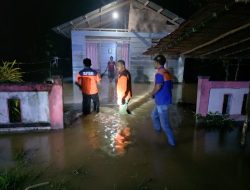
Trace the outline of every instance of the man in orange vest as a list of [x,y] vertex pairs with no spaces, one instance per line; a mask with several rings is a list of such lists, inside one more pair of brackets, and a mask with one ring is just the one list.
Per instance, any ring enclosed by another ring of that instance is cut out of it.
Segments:
[[76,78],[75,84],[81,89],[83,98],[82,103],[82,111],[85,115],[90,113],[91,98],[93,101],[94,107],[94,111],[98,113],[100,104],[99,101],[98,89],[97,85],[98,85],[101,79],[101,78],[98,72],[90,67],[91,67],[91,60],[87,58],[83,60],[84,68],[84,69],[79,72]]
[[128,107],[128,103],[130,99],[132,96],[132,90],[131,77],[130,73],[125,67],[125,63],[123,60],[119,60],[118,62],[117,60],[117,69],[118,73],[117,86],[117,103],[119,106],[119,111],[122,115],[123,114],[129,113]]

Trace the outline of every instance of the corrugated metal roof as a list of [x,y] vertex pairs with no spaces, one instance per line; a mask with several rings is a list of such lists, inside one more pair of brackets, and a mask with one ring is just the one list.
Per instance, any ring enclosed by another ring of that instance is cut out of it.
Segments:
[[[177,15],[166,9],[164,9],[160,6],[150,1],[144,0],[117,0],[95,10],[74,19],[51,29],[55,30],[54,31],[67,37],[70,38],[71,30],[88,29],[88,30],[92,28],[96,30],[97,28],[114,29],[114,30],[121,29],[128,29],[128,28],[130,5],[132,1],[139,3],[149,10],[157,13],[165,17],[169,22],[178,27],[185,20]],[[119,12],[120,16],[123,19],[123,23],[119,22],[115,22],[112,18],[112,13],[115,11]]]
[[221,58],[225,59],[234,58],[250,58],[250,2],[236,2],[231,0],[226,3],[218,0],[211,3],[200,9],[197,13],[184,23],[175,31],[169,35],[161,39],[157,45],[149,49],[143,54],[149,54],[162,53],[170,55],[184,55],[188,57],[205,58]]

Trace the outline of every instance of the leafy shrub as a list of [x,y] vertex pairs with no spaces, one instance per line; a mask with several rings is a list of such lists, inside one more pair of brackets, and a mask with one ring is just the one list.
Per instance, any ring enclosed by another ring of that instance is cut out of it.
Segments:
[[20,68],[16,67],[16,61],[10,62],[9,62],[5,61],[7,62],[2,62],[2,64],[0,64],[0,82],[21,82],[23,81],[22,78],[23,73]]
[[216,130],[216,129],[224,131],[228,131],[232,130],[235,126],[235,121],[229,117],[230,116],[226,114],[224,115],[219,114],[221,113],[216,112],[214,113],[210,112],[205,116],[200,115],[202,114],[198,114],[194,115],[196,116],[197,123],[197,127],[202,128],[204,128],[208,130]]

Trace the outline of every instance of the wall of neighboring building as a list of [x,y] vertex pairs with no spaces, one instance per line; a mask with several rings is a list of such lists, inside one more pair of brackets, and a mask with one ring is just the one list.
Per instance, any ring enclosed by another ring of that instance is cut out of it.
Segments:
[[21,107],[22,121],[23,123],[36,122],[43,122],[48,123],[50,122],[49,113],[49,111],[48,92],[42,92],[44,91],[38,92],[27,92],[23,91],[25,92],[0,92],[0,106],[1,104],[0,111],[0,123],[6,124],[10,122],[9,119],[9,111],[7,101],[9,99],[17,99],[21,100]]
[[[54,84],[31,84],[27,83],[19,84],[0,84],[0,131],[20,131],[34,129],[60,129],[64,127],[63,120],[63,101],[62,84],[60,79],[54,79]],[[15,115],[10,115],[10,110],[16,109],[15,114],[20,115],[20,121],[12,121],[11,117],[16,117]],[[15,107],[12,108],[8,102],[13,99],[18,100],[19,110]]]
[[239,86],[239,88],[235,88],[237,89],[231,87],[227,88],[211,89],[210,92],[208,107],[208,111],[213,113],[215,112],[222,113],[223,103],[224,97],[225,95],[229,95],[227,105],[228,103],[227,110],[228,114],[233,115],[240,114],[243,106],[243,99],[244,95],[248,93],[248,88],[244,88]]
[[242,114],[243,102],[244,96],[246,96],[249,90],[249,81],[244,82],[238,81],[209,81],[209,77],[199,77],[198,83],[197,96],[196,113],[204,116],[210,112],[222,114],[224,109],[226,113],[239,120],[243,120]]

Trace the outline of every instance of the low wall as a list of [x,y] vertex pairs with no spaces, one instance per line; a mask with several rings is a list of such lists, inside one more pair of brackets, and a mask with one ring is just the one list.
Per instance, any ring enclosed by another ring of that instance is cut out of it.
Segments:
[[209,112],[215,113],[216,112],[221,114],[223,113],[223,109],[227,111],[225,112],[237,120],[243,120],[244,118],[242,114],[242,110],[244,97],[248,94],[249,88],[249,81],[239,81],[209,81],[209,77],[199,77],[198,84],[197,92],[197,96],[196,113],[205,116]]
[[[54,84],[32,84],[28,83],[14,84],[0,84],[0,131],[17,131],[47,129],[63,129],[63,98],[62,83],[60,79],[54,79]],[[16,113],[20,114],[20,122],[14,122],[11,120],[9,100],[13,99],[18,100],[20,105],[20,110]]]

